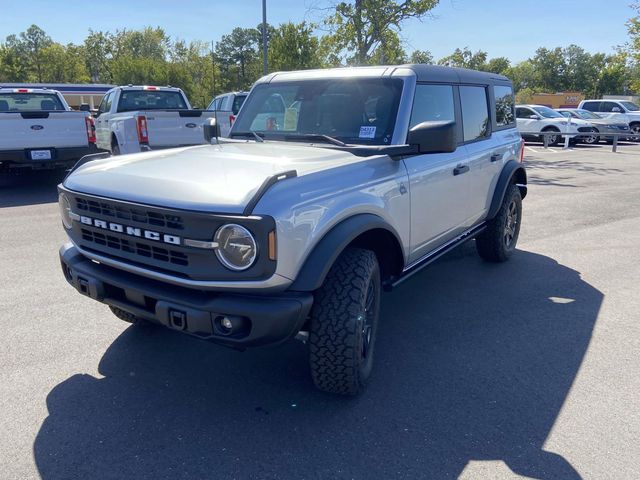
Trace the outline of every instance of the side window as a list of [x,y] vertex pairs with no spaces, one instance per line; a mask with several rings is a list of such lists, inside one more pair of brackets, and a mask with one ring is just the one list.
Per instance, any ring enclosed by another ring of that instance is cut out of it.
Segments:
[[106,97],[105,102],[105,112],[109,112],[111,109],[113,99],[115,95],[115,92],[112,92]]
[[497,126],[500,127],[511,125],[515,123],[515,102],[512,87],[508,86],[494,86],[495,108],[495,115]]
[[455,121],[455,115],[453,87],[449,85],[434,85],[418,84],[416,89],[409,127],[411,128],[420,123],[427,121]]
[[489,134],[489,116],[486,91],[486,87],[468,86],[460,86],[460,93],[461,105],[462,111],[463,135],[464,143],[485,137]]
[[111,94],[110,92],[103,97],[98,109],[98,114],[101,114],[105,112],[106,111],[106,107],[107,99]]
[[516,110],[516,117],[522,119],[529,119],[530,116],[535,114],[534,113],[533,111],[527,108],[523,107],[517,107]]
[[246,95],[239,95],[235,96],[231,110],[233,115],[237,115],[243,103],[246,98]]
[[621,113],[624,111],[621,106],[614,102],[610,102],[604,101],[605,102],[601,102],[601,106],[600,110],[601,112],[610,113]]
[[600,105],[601,102],[589,101],[591,102],[585,102],[582,107],[584,109],[593,112],[601,112]]

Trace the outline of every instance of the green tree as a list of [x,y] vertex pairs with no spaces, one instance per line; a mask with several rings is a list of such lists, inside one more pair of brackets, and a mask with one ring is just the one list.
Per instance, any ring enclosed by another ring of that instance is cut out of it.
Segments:
[[96,32],[90,29],[89,34],[84,40],[85,62],[87,68],[92,82],[111,83],[113,78],[109,62],[113,59],[114,43],[113,35],[108,32],[104,32],[100,31]]
[[248,88],[258,77],[262,69],[260,60],[259,41],[261,34],[260,30],[252,28],[242,28],[236,27],[229,35],[224,35],[216,45],[216,56],[219,61],[222,74],[222,85],[225,90],[242,89]]
[[504,75],[505,73],[509,71],[511,65],[509,60],[505,57],[497,57],[489,60],[484,67],[484,70],[490,72]]
[[549,93],[559,92],[566,89],[566,73],[567,67],[565,57],[562,48],[558,47],[552,50],[542,47],[536,50],[534,57],[530,61],[537,73],[540,88]]
[[434,64],[434,60],[433,56],[431,52],[426,50],[416,50],[412,52],[409,62],[413,63],[420,64]]
[[480,50],[474,53],[467,47],[462,50],[458,48],[450,55],[442,58],[438,61],[438,65],[442,65],[450,67],[454,67],[467,68],[477,70],[484,70],[486,66],[487,54],[488,53]]
[[295,24],[288,22],[281,25],[275,29],[270,37],[268,47],[268,60],[270,71],[281,71],[306,69],[322,67],[322,61],[319,53],[320,47],[318,38],[313,35],[313,30],[314,26],[305,22],[299,24]]
[[[397,47],[399,45],[398,34],[404,21],[415,18],[420,19],[428,15],[433,8],[438,4],[440,0],[350,0],[341,2],[336,5],[334,13],[325,19],[325,24],[330,28],[331,32],[328,38],[334,56],[346,56],[346,63],[354,65],[364,65],[371,64],[374,58],[387,60],[387,55],[399,56],[400,52]],[[380,47],[383,52],[375,53]]]

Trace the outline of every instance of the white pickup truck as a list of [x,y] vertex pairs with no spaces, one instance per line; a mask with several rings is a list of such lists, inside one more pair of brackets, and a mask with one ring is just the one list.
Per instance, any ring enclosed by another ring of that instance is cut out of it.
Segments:
[[192,109],[182,89],[171,87],[143,86],[120,86],[108,91],[100,104],[96,118],[96,127],[97,145],[102,149],[109,150],[115,155],[167,148],[204,144],[203,123],[214,116],[214,112]]
[[88,112],[72,111],[59,91],[44,89],[14,88],[0,88],[0,172],[15,171],[22,169],[48,169],[72,166],[82,156],[96,152],[94,121]]

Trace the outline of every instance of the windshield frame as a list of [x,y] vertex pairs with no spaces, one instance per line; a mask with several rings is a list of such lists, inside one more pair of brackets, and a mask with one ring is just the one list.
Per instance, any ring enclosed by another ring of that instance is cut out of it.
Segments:
[[[293,100],[287,108],[282,93],[287,87],[304,85],[313,90],[313,82],[320,93],[311,98],[317,98],[325,92],[329,84],[336,82],[352,82],[356,83],[369,82],[379,84],[394,83],[388,87],[392,92],[392,107],[382,135],[371,139],[360,137],[346,136],[321,128],[315,131],[300,131],[296,122],[296,130],[281,130],[253,129],[256,133],[266,140],[309,143],[314,144],[320,143],[327,146],[332,145],[330,139],[345,143],[349,146],[380,147],[387,147],[397,144],[398,129],[403,127],[400,117],[404,107],[403,103],[405,98],[407,85],[407,78],[400,76],[392,77],[365,76],[357,78],[341,77],[329,77],[309,78],[272,82],[260,82],[255,85],[245,100],[241,108],[230,132],[229,137],[248,137],[262,105],[252,108],[258,94],[265,98],[275,95],[281,96],[285,111],[293,105],[302,102],[297,98],[301,91],[300,87],[294,94]],[[267,96],[259,91],[270,88],[274,90]],[[363,121],[360,126],[367,126]],[[363,100],[363,107],[367,101]],[[320,139],[324,136],[325,140]]]

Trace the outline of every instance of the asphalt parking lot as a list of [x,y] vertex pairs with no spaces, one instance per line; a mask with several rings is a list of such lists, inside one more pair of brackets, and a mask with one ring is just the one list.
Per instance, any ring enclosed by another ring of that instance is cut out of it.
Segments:
[[614,155],[607,146],[545,149],[534,144],[525,151],[530,183],[517,255],[503,266],[483,263],[469,244],[383,297],[383,308],[374,378],[366,394],[354,399],[337,398],[315,391],[308,376],[304,344],[292,342],[281,347],[239,353],[158,328],[128,327],[101,305],[82,297],[65,284],[56,253],[65,236],[59,221],[55,189],[58,179],[47,173],[27,176],[0,186],[0,326],[0,478],[9,479],[213,478],[218,479],[490,479],[632,479],[638,477],[640,425],[640,254],[640,145],[622,145]]

